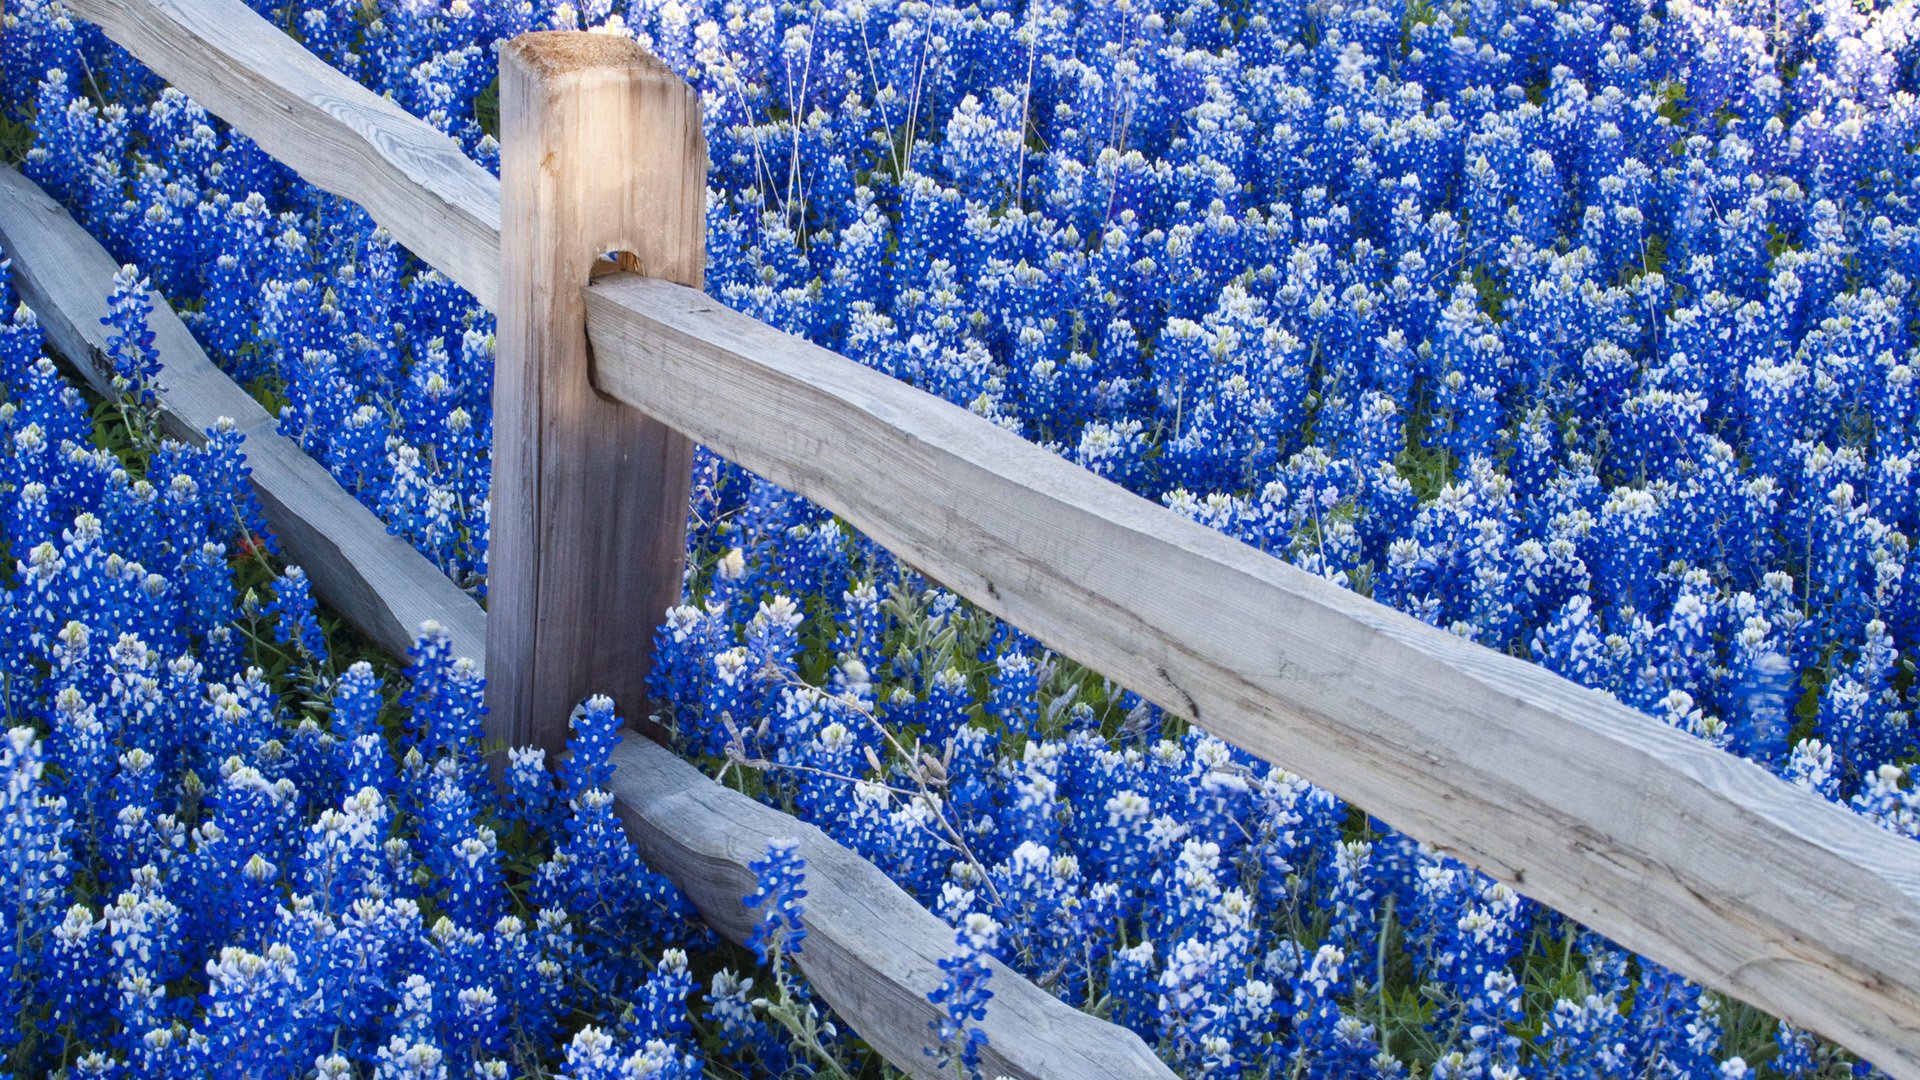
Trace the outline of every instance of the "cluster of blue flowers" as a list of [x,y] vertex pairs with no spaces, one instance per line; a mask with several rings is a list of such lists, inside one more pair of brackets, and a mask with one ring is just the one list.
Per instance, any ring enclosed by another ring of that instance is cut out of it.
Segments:
[[[482,679],[430,623],[399,675],[336,660],[304,574],[273,562],[236,433],[214,430],[200,448],[156,440],[150,428],[96,425],[89,403],[53,366],[34,315],[11,294],[9,262],[0,260],[0,498],[8,572],[0,586],[0,1076],[438,1080],[562,1074],[581,1080],[666,1080],[701,1076],[709,1034],[730,1063],[781,1062],[789,1051],[678,892],[641,863],[612,810],[610,754],[620,722],[606,698],[591,699],[575,716],[569,759],[555,777],[538,751],[514,751],[502,794],[482,754]],[[114,416],[138,418],[152,394],[143,293],[129,272],[109,306],[116,335],[109,358],[124,385]],[[689,949],[713,988],[699,991]]]
[[484,588],[489,469],[492,319],[463,292],[435,272],[424,272],[354,205],[320,195],[182,94],[164,85],[93,29],[69,20],[58,4],[34,2],[11,6],[0,39],[0,85],[9,109],[31,115],[34,141],[22,164],[27,174],[61,199],[114,255],[146,269],[217,361],[277,410],[282,429],[456,580],[478,591]]
[[[1920,595],[1905,579],[1920,516],[1913,310],[1920,273],[1919,32],[1909,5],[1620,0],[1352,0],[1287,6],[1208,0],[747,3],[743,0],[462,0],[451,5],[258,0],[317,53],[498,165],[489,124],[498,40],[528,28],[589,27],[636,35],[701,91],[711,152],[708,289],[729,304],[967,407],[1177,511],[1431,623],[1590,685],[1909,835],[1920,836],[1912,706]],[[1286,772],[1174,723],[919,579],[813,506],[716,460],[696,476],[696,577],[660,631],[655,690],[691,752],[765,772],[754,790],[865,853],[949,920],[991,919],[975,943],[1060,995],[1134,1027],[1190,1076],[1429,1072],[1447,1077],[1816,1074],[1836,1058],[1802,1033],[1752,1017],[1386,828]],[[20,0],[0,31],[0,95],[35,136],[27,168],[180,305],[219,360],[281,406],[283,427],[456,578],[478,588],[485,570],[490,318],[349,207],[315,192],[46,0]],[[505,812],[553,837],[577,937],[611,949],[593,881],[634,871],[597,788],[572,779],[564,811],[523,754]],[[736,976],[712,992],[731,1044],[767,1063],[788,1060]],[[225,679],[244,649],[225,605],[203,606],[172,634]],[[71,517],[38,495],[7,508],[55,559]],[[127,558],[211,578],[220,556],[136,548]],[[302,582],[285,578],[267,618],[303,626]],[[43,455],[80,429],[47,422],[12,453]],[[584,1071],[626,1052],[606,1031],[579,1050]],[[37,663],[68,645],[52,615],[35,623]],[[486,838],[453,828],[464,868],[485,865]],[[451,752],[438,728],[413,726],[423,762]],[[288,653],[324,667],[309,633],[285,631]],[[446,905],[487,912],[487,885]],[[956,968],[951,1015],[974,1007]],[[420,856],[432,879],[465,869]]]
[[769,842],[764,858],[748,864],[756,876],[756,891],[742,900],[747,909],[758,911],[759,916],[748,943],[764,964],[775,954],[797,955],[802,949],[806,934],[801,918],[807,891],[804,887],[804,860],[797,854],[797,842],[789,838],[778,838]]
[[989,1039],[976,1024],[985,1019],[988,1002],[994,993],[987,986],[992,971],[985,960],[997,942],[999,929],[990,916],[975,911],[965,916],[956,935],[957,951],[940,964],[945,978],[928,996],[942,1014],[932,1025],[936,1036],[936,1044],[925,1051],[944,1069],[950,1069],[964,1080],[982,1080],[981,1054]]

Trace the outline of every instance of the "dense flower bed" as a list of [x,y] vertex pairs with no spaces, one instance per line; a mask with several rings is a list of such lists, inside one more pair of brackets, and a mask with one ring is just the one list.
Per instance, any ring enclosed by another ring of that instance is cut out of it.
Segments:
[[[134,1077],[505,1077],[553,1064],[577,1076],[695,1076],[700,1072],[688,1017],[696,986],[686,950],[712,941],[671,887],[639,865],[603,790],[615,721],[609,701],[592,701],[577,719],[574,753],[555,787],[537,753],[516,754],[508,798],[498,799],[480,750],[480,679],[432,629],[418,641],[403,679],[360,662],[336,667],[303,575],[271,565],[236,434],[216,432],[202,450],[154,440],[138,417],[151,402],[141,375],[151,357],[142,283],[129,275],[116,299],[115,365],[128,392],[103,408],[135,423],[96,426],[84,398],[53,369],[31,311],[16,306],[0,259],[0,433],[0,492],[6,493],[6,543],[17,568],[0,593],[0,677],[9,729],[0,734],[0,1075]],[[785,1053],[740,1003],[742,980],[720,971],[713,1024],[754,1060],[756,1040]]]
[[[264,9],[326,59],[440,126],[490,165],[494,42],[528,27],[592,25],[637,34],[702,91],[713,163],[708,288],[728,303],[959,403],[1194,518],[1487,646],[1529,657],[1913,835],[1915,589],[1905,581],[1920,504],[1914,495],[1915,63],[1909,8],[1554,2],[1235,4],[660,3],[380,5],[314,0]],[[870,855],[971,937],[1062,996],[1136,1028],[1186,1074],[1683,1075],[1810,1074],[1830,1053],[1582,931],[1289,776],[1174,723],[918,580],[815,508],[718,462],[703,462],[694,513],[698,575],[660,633],[659,698],[693,753]],[[313,192],[118,52],[31,0],[0,31],[0,75],[12,114],[32,123],[27,168],[178,301],[223,364],[284,406],[283,426],[452,575],[476,587],[484,576],[490,319],[348,207]]]

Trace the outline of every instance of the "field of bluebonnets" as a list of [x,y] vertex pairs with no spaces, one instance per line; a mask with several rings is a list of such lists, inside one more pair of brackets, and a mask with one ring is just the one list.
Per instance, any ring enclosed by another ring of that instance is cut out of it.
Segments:
[[[732,305],[967,407],[1155,500],[1377,600],[1595,687],[1904,833],[1920,833],[1912,710],[1920,587],[1906,580],[1920,507],[1914,300],[1920,256],[1913,8],[1836,1],[1340,0],[977,0],[596,0],[579,7],[538,0],[259,0],[262,15],[497,166],[494,46],[524,29],[583,26],[636,35],[701,90],[712,157],[708,289]],[[0,270],[0,493],[8,558],[0,604],[0,1052],[11,1075],[382,1077],[879,1075],[883,1067],[812,1001],[794,967],[796,867],[777,847],[765,863],[757,957],[723,945],[625,844],[605,791],[613,707],[593,702],[555,780],[538,754],[516,753],[504,795],[486,781],[478,677],[430,633],[398,672],[319,612],[250,502],[237,435],[189,450],[154,435],[143,278],[168,295],[212,353],[390,527],[482,596],[486,566],[491,317],[347,204],[311,189],[49,0],[13,0],[0,27],[0,147],[129,264],[114,301],[119,400],[86,398],[58,372]],[[1721,1077],[1869,1072],[1807,1035],[1700,989],[1100,681],[909,572],[813,505],[707,458],[697,472],[688,594],[661,627],[654,710],[724,780],[821,825],[961,928],[935,1051],[956,1076],[974,1075],[983,950],[1144,1037],[1184,1076]]]

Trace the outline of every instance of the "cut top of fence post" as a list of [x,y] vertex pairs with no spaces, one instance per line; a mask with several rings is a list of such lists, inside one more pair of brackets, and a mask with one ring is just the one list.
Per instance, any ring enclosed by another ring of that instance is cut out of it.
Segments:
[[[521,100],[539,113],[542,129],[535,133],[547,154],[538,163],[543,188],[584,211],[577,219],[596,255],[618,252],[635,256],[642,274],[698,288],[703,284],[706,153],[698,95],[688,83],[630,38],[565,30],[523,34],[502,47],[502,135],[508,136],[506,72],[510,66],[529,95]],[[581,266],[579,284],[584,287],[589,266]],[[507,168],[503,141],[503,184]]]
[[630,70],[640,71],[650,78],[659,78],[686,86],[666,65],[630,38],[618,35],[560,31],[538,31],[520,35],[507,45],[525,68],[542,78],[565,77],[583,73],[625,78]]
[[680,595],[691,457],[688,439],[594,391],[582,293],[597,261],[610,252],[650,276],[698,287],[703,278],[706,158],[698,98],[692,88],[630,39],[585,33],[545,32],[520,36],[501,52],[501,300],[498,311],[488,657],[490,734],[518,745],[563,746],[570,709],[588,694],[609,693],[630,713],[641,710],[652,630]]

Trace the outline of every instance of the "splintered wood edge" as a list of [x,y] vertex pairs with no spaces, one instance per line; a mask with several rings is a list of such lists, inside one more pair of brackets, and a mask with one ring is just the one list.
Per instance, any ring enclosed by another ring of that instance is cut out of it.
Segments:
[[633,40],[623,36],[577,31],[536,31],[523,34],[509,40],[501,49],[520,60],[534,73],[544,78],[603,70],[610,71],[629,70],[648,78],[680,81],[668,66]]

